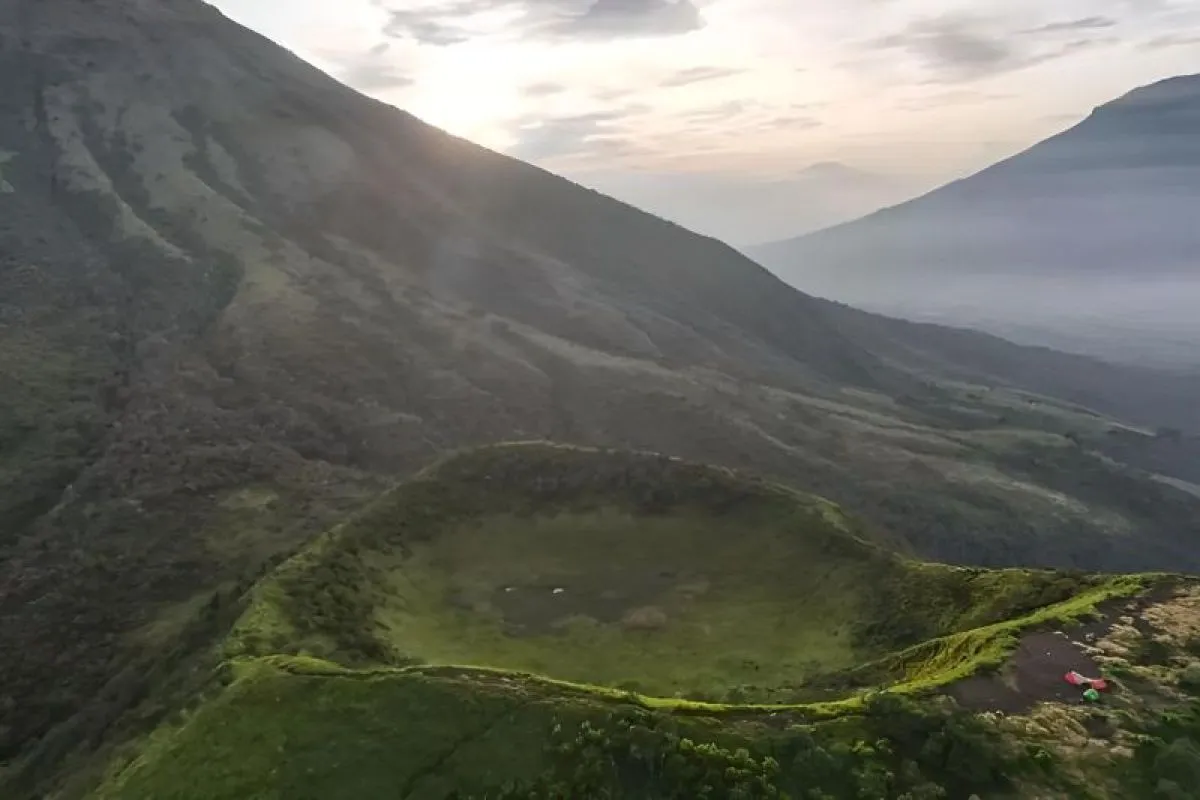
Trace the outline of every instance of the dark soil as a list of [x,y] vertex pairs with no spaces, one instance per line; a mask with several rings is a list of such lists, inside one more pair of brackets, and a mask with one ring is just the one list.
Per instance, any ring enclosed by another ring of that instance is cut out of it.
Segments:
[[1070,637],[1054,632],[1038,632],[1024,637],[1004,673],[974,676],[953,684],[947,692],[964,708],[1019,713],[1030,710],[1037,703],[1047,701],[1083,703],[1082,688],[1070,685],[1063,678],[1071,669],[1090,677],[1099,677],[1099,665]]
[[1087,677],[1101,677],[1101,671],[1097,662],[1085,653],[1081,642],[1104,637],[1119,617],[1127,614],[1133,616],[1135,625],[1145,633],[1149,627],[1139,614],[1148,605],[1165,599],[1173,593],[1173,587],[1165,586],[1135,600],[1124,599],[1115,601],[1101,607],[1101,616],[1097,620],[1056,632],[1044,631],[1032,632],[1023,637],[1006,667],[998,673],[973,676],[948,686],[947,693],[965,708],[981,711],[999,711],[1010,714],[1027,712],[1040,702],[1086,703],[1083,696],[1084,687],[1073,686],[1064,679],[1067,672],[1074,670]]

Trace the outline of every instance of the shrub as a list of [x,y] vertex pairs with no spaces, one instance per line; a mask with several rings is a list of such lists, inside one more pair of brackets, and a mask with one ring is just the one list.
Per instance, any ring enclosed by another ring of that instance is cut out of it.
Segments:
[[1179,681],[1180,686],[1192,692],[1200,692],[1200,662],[1192,662],[1183,670],[1180,676]]

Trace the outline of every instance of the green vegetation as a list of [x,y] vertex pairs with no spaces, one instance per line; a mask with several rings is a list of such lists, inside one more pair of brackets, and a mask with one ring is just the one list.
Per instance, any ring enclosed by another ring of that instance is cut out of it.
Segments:
[[1123,772],[1122,779],[1129,796],[1153,798],[1157,800],[1191,800],[1200,786],[1200,712],[1200,700],[1194,700],[1189,704],[1159,716],[1145,730],[1134,757]]
[[111,368],[103,354],[85,349],[72,352],[71,343],[44,339],[26,330],[0,326],[0,465],[0,543],[59,502],[63,491],[83,469],[106,420],[95,399],[96,388],[108,377],[104,371]]
[[[910,692],[935,687],[980,671],[998,669],[1016,646],[1019,636],[1027,631],[1062,625],[1094,616],[1100,607],[1114,600],[1142,594],[1163,580],[1165,576],[1143,575],[1108,578],[1060,575],[1052,578],[1044,585],[1017,598],[1005,598],[1002,590],[990,596],[982,595],[979,600],[980,608],[987,609],[990,601],[1000,600],[1001,607],[1012,608],[1012,614],[1007,618],[925,641],[876,661],[856,667],[838,677],[851,686],[892,685],[893,690]],[[986,582],[995,585],[1008,571],[982,572]],[[894,614],[902,618],[903,610]]]
[[1026,755],[1007,748],[997,735],[969,715],[949,710],[922,708],[890,697],[871,701],[850,730],[798,725],[774,734],[760,730],[748,749],[746,735],[726,734],[717,741],[694,741],[677,722],[644,711],[610,715],[599,728],[586,720],[576,731],[555,727],[549,747],[551,767],[534,781],[516,783],[499,796],[504,798],[619,797],[678,798],[714,797],[831,799],[836,798],[942,798],[966,792],[1011,789],[1014,777],[1032,769]]
[[355,673],[306,661],[286,665],[264,658],[236,666],[227,690],[176,726],[156,733],[137,758],[116,768],[96,798],[189,797],[215,799],[277,796],[334,798],[403,797],[702,797],[705,785],[719,797],[869,798],[906,796],[932,798],[1011,785],[1012,779],[1035,765],[969,714],[887,698],[874,699],[856,716],[829,727],[790,721],[778,726],[765,717],[725,726],[708,717],[671,715],[591,693],[553,691],[542,685],[476,676],[441,677],[401,672]]
[[[1055,604],[1065,615],[1140,586],[1137,580],[1102,582],[1094,577],[1025,570],[987,571],[908,562],[852,535],[853,524],[829,503],[719,470],[659,457],[530,444],[488,448],[448,460],[391,493],[285,565],[258,589],[250,610],[230,636],[230,656],[303,653],[352,665],[479,664],[662,696],[717,702],[785,703],[842,698],[849,687],[919,680],[930,683],[998,658],[1025,616]],[[896,664],[864,684],[862,664],[886,656]],[[909,666],[919,657],[924,671]]]
[[[993,577],[897,559],[891,552],[956,564],[1108,570],[1196,568],[1197,498],[1148,488],[1154,472],[1190,481],[1200,384],[1014,346],[977,335],[877,318],[798,294],[726,246],[442,133],[351,92],[197,2],[20,4],[16,47],[5,50],[0,148],[17,155],[0,169],[19,195],[0,195],[0,769],[3,800],[78,799],[110,757],[224,695],[208,679],[229,658],[307,653],[356,671],[415,665],[440,681],[465,664],[468,689],[488,667],[495,681],[607,697],[635,690],[656,711],[726,719],[816,701],[794,716],[827,719],[864,704],[860,666],[1026,614],[1092,586],[1086,578],[1020,570]],[[356,517],[368,501],[446,452],[518,437],[648,450],[751,470],[854,511],[855,523],[825,503],[710,470],[626,456],[601,469],[582,456],[494,451],[447,464]],[[1135,424],[1180,427],[1182,440],[1102,440],[1115,423],[1084,406]],[[1069,446],[1080,452],[1050,465],[1082,476],[1076,483],[1028,468],[1038,449]],[[1005,642],[973,640],[932,672],[945,675]],[[610,557],[632,584],[611,598]],[[612,548],[565,546],[582,529]],[[878,681],[899,686],[907,671],[885,666]],[[577,605],[543,621],[549,602]],[[181,770],[178,785],[204,784]]]
[[[112,764],[95,797],[252,798],[256,797],[557,798],[929,798],[1011,796],[1029,786],[1083,792],[1071,756],[956,705],[941,693],[961,678],[1003,672],[1022,635],[1065,627],[1174,584],[1165,576],[1102,577],[1037,571],[952,568],[902,560],[852,535],[853,524],[826,502],[725,471],[647,455],[528,444],[489,448],[450,458],[390,493],[288,561],[257,585],[225,645],[221,684]],[[1136,758],[1108,769],[1125,787],[1178,779],[1191,752],[1175,734],[1145,738]],[[506,588],[542,586],[537,603],[512,603]],[[702,620],[716,633],[712,645],[697,638]],[[662,616],[627,616],[652,604]],[[1159,724],[1130,704],[1131,718]],[[613,586],[643,594],[604,596]]]

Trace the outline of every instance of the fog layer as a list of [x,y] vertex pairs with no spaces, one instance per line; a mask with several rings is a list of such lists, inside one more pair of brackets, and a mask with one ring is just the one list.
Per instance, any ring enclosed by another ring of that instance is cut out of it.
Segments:
[[892,314],[978,327],[1025,341],[1115,357],[1188,365],[1200,364],[1200,261],[1200,76],[1188,76],[1141,89],[1098,109],[1081,124],[1004,162],[910,202],[808,236],[751,249],[750,254],[804,291]]

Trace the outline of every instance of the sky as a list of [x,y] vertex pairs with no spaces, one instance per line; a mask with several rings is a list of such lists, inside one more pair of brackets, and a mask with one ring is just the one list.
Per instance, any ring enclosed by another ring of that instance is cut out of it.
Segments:
[[355,88],[404,109],[449,132],[530,162],[697,230],[740,246],[782,238],[864,213],[982,168],[1080,121],[1098,105],[1154,80],[1200,71],[1200,4],[1197,0],[635,0],[288,0],[214,0],[224,13],[278,42]]

